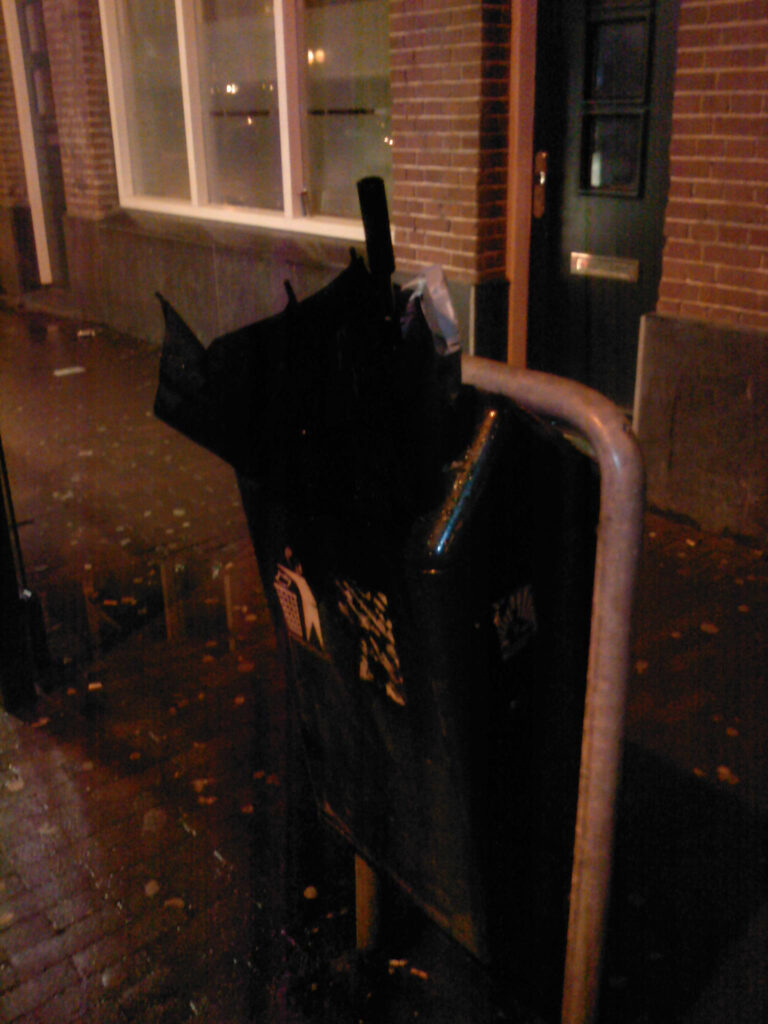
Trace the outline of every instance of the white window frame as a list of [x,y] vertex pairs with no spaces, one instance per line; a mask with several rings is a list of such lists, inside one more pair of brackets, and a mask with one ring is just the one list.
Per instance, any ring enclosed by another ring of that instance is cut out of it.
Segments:
[[99,0],[119,200],[124,208],[241,225],[246,225],[355,241],[364,241],[362,221],[328,216],[308,216],[304,208],[303,157],[301,111],[301,60],[305,53],[301,38],[300,0],[273,0],[277,70],[278,105],[283,187],[283,211],[272,211],[208,202],[202,112],[200,98],[195,31],[195,6],[199,0],[175,0],[187,157],[190,180],[190,200],[137,195],[134,188],[130,157],[127,111],[124,94],[117,9],[114,0]]

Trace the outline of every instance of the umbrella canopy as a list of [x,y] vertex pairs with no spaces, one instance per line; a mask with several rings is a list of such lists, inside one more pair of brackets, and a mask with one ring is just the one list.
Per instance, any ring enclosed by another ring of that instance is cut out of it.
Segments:
[[206,348],[166,298],[159,296],[166,324],[154,414],[190,438],[220,456],[304,525],[337,534],[342,547],[387,547],[400,542],[417,515],[435,501],[440,482],[441,398],[440,361],[419,301],[406,292],[394,290],[395,316],[389,315],[382,302],[381,283],[353,250],[349,265],[322,289],[298,302],[289,286],[289,299],[282,312],[216,338]]

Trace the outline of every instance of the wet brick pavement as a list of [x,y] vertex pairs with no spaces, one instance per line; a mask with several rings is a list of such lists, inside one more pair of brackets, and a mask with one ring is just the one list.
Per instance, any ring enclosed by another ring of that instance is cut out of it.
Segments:
[[[72,320],[0,311],[0,422],[30,589],[42,600],[52,664],[35,707],[0,714],[0,1021],[10,1024],[209,1021],[213,1024],[400,1021],[463,1022],[534,1019],[511,1005],[503,1017],[478,966],[416,913],[398,904],[380,951],[355,960],[351,853],[318,826],[306,795],[275,645],[232,470],[152,418],[158,352],[143,344]],[[625,775],[617,840],[617,865],[601,1015],[604,1024],[766,1020],[765,825],[768,801],[765,747],[768,557],[756,542],[705,535],[693,527],[649,512],[638,603],[635,669],[630,690]]]

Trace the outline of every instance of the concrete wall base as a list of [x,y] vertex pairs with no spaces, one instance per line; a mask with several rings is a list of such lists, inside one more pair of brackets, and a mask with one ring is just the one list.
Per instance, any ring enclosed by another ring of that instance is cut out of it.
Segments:
[[[278,311],[286,304],[285,279],[289,279],[299,299],[314,292],[348,264],[351,245],[364,253],[364,244],[297,235],[287,236],[274,231],[188,220],[149,213],[121,211],[99,221],[67,216],[64,222],[70,283],[74,301],[84,318],[101,321],[116,329],[158,343],[162,338],[162,320],[154,292],[161,291],[204,341]],[[503,280],[475,284],[448,282],[465,347],[476,354],[504,360],[506,355],[507,281]],[[402,282],[413,275],[397,275]]]
[[634,420],[646,464],[648,501],[657,508],[689,517],[706,529],[757,538],[768,538],[768,333],[651,314],[643,318],[640,337]]

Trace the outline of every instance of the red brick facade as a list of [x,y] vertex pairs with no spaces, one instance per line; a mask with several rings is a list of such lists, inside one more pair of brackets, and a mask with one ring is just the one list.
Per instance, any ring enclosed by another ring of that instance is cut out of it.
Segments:
[[[427,263],[440,263],[451,279],[472,284],[504,278],[509,93],[511,4],[502,0],[390,0],[391,73],[394,147],[392,211],[398,267],[407,271]],[[768,6],[764,0],[680,0],[669,203],[666,216],[666,244],[658,311],[670,315],[768,329],[768,31]],[[94,221],[117,207],[117,191],[97,0],[43,0],[69,216]],[[26,202],[26,192],[4,28],[0,24],[0,207],[9,208]]]
[[768,330],[768,4],[763,0],[681,0],[670,168],[671,180],[665,227],[666,243],[658,309],[659,313]]
[[398,266],[407,269],[432,263],[441,264],[449,276],[472,283],[504,275],[505,262],[507,133],[509,90],[509,59],[510,3],[497,0],[392,0],[390,7],[392,122],[394,140],[392,213]]
[[67,211],[70,216],[97,218],[116,208],[118,201],[98,0],[43,0],[44,18],[58,122]]

